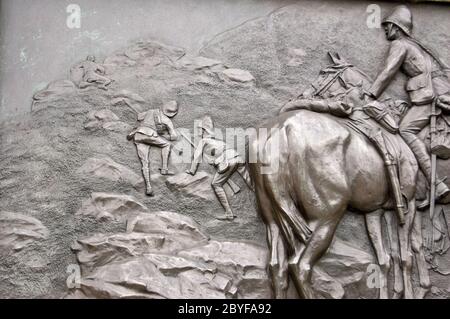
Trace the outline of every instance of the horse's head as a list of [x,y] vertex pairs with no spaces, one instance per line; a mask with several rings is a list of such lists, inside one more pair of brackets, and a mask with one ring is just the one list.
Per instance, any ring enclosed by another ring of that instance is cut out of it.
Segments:
[[330,98],[336,99],[345,98],[350,100],[355,105],[364,103],[363,92],[369,88],[371,81],[369,77],[360,70],[340,57],[339,54],[329,52],[328,55],[332,63],[331,65],[321,70],[319,76],[310,89],[306,90],[302,95],[304,97],[310,98],[314,97],[327,99]]

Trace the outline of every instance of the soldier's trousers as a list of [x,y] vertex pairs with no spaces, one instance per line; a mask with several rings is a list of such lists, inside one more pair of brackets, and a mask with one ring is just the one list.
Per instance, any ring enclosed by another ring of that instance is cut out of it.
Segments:
[[399,127],[399,133],[411,149],[413,152],[417,160],[422,171],[430,183],[431,181],[431,160],[426,145],[417,135],[430,123],[432,105],[430,104],[418,106],[413,105],[402,120]]

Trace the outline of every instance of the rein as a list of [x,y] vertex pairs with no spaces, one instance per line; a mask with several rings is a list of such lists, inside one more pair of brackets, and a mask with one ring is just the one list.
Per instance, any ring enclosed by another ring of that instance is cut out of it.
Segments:
[[315,97],[320,96],[330,88],[336,81],[339,77],[344,82],[345,86],[347,86],[346,82],[341,78],[341,76],[348,68],[353,66],[354,65],[346,64],[348,65],[343,65],[338,67],[340,68],[336,73],[328,82],[323,85],[318,89],[315,89],[314,95]]

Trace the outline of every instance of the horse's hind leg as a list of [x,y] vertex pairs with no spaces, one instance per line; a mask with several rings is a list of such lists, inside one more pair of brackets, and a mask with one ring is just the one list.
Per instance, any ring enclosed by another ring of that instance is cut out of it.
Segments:
[[422,231],[422,217],[419,211],[415,216],[412,230],[411,235],[411,245],[414,256],[416,261],[420,286],[419,290],[416,294],[416,298],[423,299],[427,293],[430,289],[431,285],[427,264],[424,253]]
[[388,299],[388,288],[387,281],[390,265],[390,261],[389,256],[386,251],[383,239],[381,223],[381,218],[384,212],[384,211],[380,209],[373,212],[365,215],[366,225],[371,242],[375,251],[380,269],[379,280],[380,295],[379,296],[380,299]]
[[323,255],[326,252],[330,245],[337,227],[346,209],[346,205],[339,208],[340,209],[327,218],[319,221],[308,242],[297,267],[294,271],[294,280],[301,296],[306,299],[313,299],[315,296],[311,281],[313,268],[316,263]]
[[267,226],[267,237],[270,249],[269,271],[272,279],[272,283],[276,300],[277,299],[285,299],[287,294],[288,284],[288,267],[286,250],[282,236],[279,228],[275,222],[270,222]]
[[397,233],[398,225],[394,216],[394,211],[386,211],[384,215],[385,220],[387,225],[387,232],[390,245],[390,254],[393,268],[394,276],[394,285],[393,287],[394,293],[392,297],[394,299],[399,299],[403,294],[404,289],[403,282],[401,264],[399,243]]
[[288,274],[287,253],[280,228],[279,227],[274,219],[273,214],[272,204],[267,194],[264,190],[264,186],[260,182],[256,181],[256,192],[258,201],[258,209],[266,225],[267,238],[269,249],[269,272],[272,280],[272,284],[275,296],[278,299],[285,299],[286,297],[288,286]]

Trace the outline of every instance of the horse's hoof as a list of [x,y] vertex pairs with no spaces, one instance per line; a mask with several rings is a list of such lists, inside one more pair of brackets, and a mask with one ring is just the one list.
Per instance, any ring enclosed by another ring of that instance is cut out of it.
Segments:
[[150,197],[154,197],[154,192],[152,191],[148,191],[147,190],[146,195]]
[[430,290],[429,288],[418,287],[414,292],[416,300],[417,299],[424,299]]
[[402,292],[394,292],[392,296],[392,299],[401,299],[403,294]]

